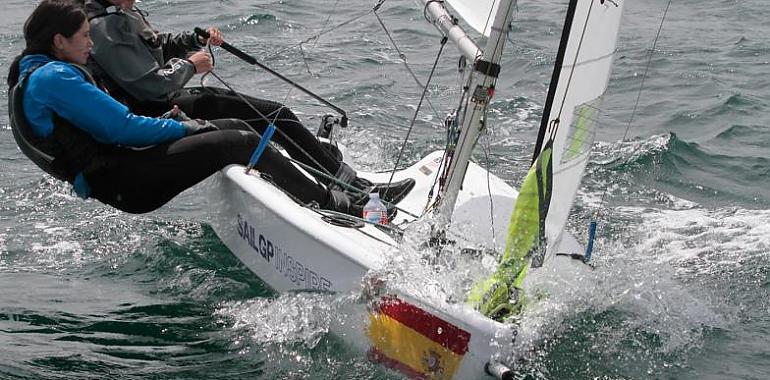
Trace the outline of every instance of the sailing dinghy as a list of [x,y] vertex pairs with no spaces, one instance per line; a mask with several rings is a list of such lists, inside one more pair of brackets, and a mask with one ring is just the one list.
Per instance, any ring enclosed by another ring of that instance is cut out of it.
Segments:
[[[519,192],[469,159],[486,119],[486,112],[498,77],[506,72],[499,64],[517,0],[423,0],[427,17],[455,45],[472,66],[457,123],[459,132],[446,151],[433,152],[409,167],[393,173],[393,181],[412,177],[417,182],[413,190],[397,204],[399,213],[387,228],[300,204],[258,173],[233,164],[213,178],[210,202],[212,226],[223,242],[251,271],[277,291],[312,290],[362,295],[358,301],[339,315],[339,320],[330,329],[371,359],[415,379],[440,379],[511,378],[513,372],[499,360],[499,347],[510,346],[517,333],[516,323],[510,323],[511,306],[520,306],[521,300],[512,290],[526,289],[529,279],[542,274],[561,276],[564,283],[574,285],[575,275],[586,268],[581,256],[584,250],[573,236],[563,231],[590,152],[612,65],[624,0],[569,0],[563,32],[549,89],[530,170]],[[401,231],[429,217],[438,227],[491,244],[493,234],[507,237],[504,247],[492,247],[501,252],[499,270],[477,283],[477,300],[454,302],[424,298],[369,277],[387,266],[388,252],[399,250]],[[459,15],[487,41],[483,49],[466,33],[449,12]],[[362,173],[358,174],[374,182],[389,182],[392,173]],[[501,288],[506,296],[489,306],[490,295],[497,297]],[[508,227],[497,222],[493,230],[488,227],[492,221],[510,220]]]

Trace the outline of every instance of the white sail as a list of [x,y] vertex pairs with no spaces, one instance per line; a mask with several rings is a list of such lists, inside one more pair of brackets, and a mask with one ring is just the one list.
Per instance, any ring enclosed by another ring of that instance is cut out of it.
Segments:
[[[559,244],[563,230],[586,165],[598,125],[597,120],[601,112],[602,100],[611,72],[623,7],[625,0],[573,0],[568,11],[567,23],[571,21],[571,27],[565,30],[561,45],[562,54],[561,67],[555,67],[554,80],[558,74],[556,85],[551,85],[542,124],[539,149],[543,149],[549,140],[553,143],[553,171],[551,200],[545,223],[545,237],[549,258]],[[564,40],[568,30],[568,40]]]
[[496,0],[447,0],[451,7],[455,10],[457,14],[465,20],[472,28],[488,37],[490,36],[491,29],[498,6],[500,2]]
[[[474,284],[467,301],[475,308],[493,319],[502,320],[519,313],[526,299],[520,292],[529,269],[542,266],[545,259],[554,257],[561,242],[564,227],[585,168],[596,132],[603,94],[605,93],[613,61],[622,11],[622,0],[570,0],[561,41],[541,122],[533,163],[521,186],[510,220],[506,246],[497,269],[492,275]],[[564,252],[570,254],[583,252]]]

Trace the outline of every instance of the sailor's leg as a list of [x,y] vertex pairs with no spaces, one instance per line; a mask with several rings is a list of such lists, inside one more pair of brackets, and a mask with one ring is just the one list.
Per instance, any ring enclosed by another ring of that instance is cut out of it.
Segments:
[[[143,213],[157,209],[186,189],[196,184],[229,164],[246,164],[259,141],[259,137],[253,133],[225,127],[225,129],[186,137],[171,143],[159,145],[145,150],[122,150],[104,158],[102,164],[86,173],[86,178],[92,189],[92,197],[122,210],[133,213]],[[329,204],[329,191],[304,175],[276,150],[268,147],[257,164],[256,169],[271,176],[273,182],[303,203],[315,201],[322,205]]]
[[[287,107],[277,102],[260,99],[241,94],[240,96],[227,90],[214,88],[188,88],[176,98],[172,99],[171,103],[179,106],[189,117],[209,120],[225,118],[234,118],[246,121],[260,134],[264,132],[270,122],[274,122],[279,131],[274,134],[273,140],[288,152],[290,156],[302,163],[327,173],[334,174],[339,168],[339,161],[335,155],[327,150],[308,129],[304,127],[295,114]],[[243,99],[247,100],[249,104],[245,103]]]
[[[338,160],[336,156],[319,143],[318,139],[305,128],[290,109],[279,103],[255,98],[244,95],[239,96],[227,90],[212,88],[187,88],[184,93],[171,101],[177,105],[190,117],[210,120],[217,118],[235,118],[245,120],[261,135],[267,127],[269,122],[257,114],[251,106],[255,107],[261,114],[270,120],[275,120],[275,125],[282,132],[276,132],[273,136],[273,140],[284,148],[290,156],[303,164],[315,169],[322,174],[310,171],[322,183],[336,190],[345,191],[353,197],[360,197],[374,191],[379,192],[384,201],[396,203],[405,197],[415,184],[414,179],[407,179],[389,184],[374,184],[357,176],[356,172],[346,164]],[[251,105],[245,103],[240,97],[247,99]]]

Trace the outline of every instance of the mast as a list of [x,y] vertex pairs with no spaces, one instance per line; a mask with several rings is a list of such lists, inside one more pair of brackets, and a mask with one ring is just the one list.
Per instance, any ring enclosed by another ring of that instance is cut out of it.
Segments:
[[442,3],[431,0],[423,0],[426,4],[427,11],[433,18],[432,23],[455,44],[462,55],[471,62],[474,62],[482,56],[482,51],[468,34],[457,24],[456,19],[449,14]]
[[[458,43],[461,52],[474,62],[470,80],[470,87],[471,95],[465,104],[466,116],[463,121],[455,152],[449,164],[448,176],[443,190],[443,194],[439,194],[438,214],[442,223],[450,222],[459,192],[462,186],[472,152],[480,134],[485,127],[486,110],[494,91],[494,86],[500,70],[500,61],[509,26],[509,21],[515,8],[517,0],[500,0],[485,50],[479,55],[478,47],[471,58],[467,56],[474,50],[467,47],[469,39],[465,32],[461,37],[457,31],[457,27],[453,21],[450,26],[456,27],[448,30],[454,33],[448,33],[448,37]],[[423,0],[432,15],[440,8],[445,17],[437,17],[434,23],[440,28],[447,28],[446,12],[438,2],[427,0]]]

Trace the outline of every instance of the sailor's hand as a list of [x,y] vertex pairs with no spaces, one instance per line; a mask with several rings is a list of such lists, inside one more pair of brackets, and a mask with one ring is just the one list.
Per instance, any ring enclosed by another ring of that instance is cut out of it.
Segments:
[[180,115],[180,114],[184,115],[184,113],[179,109],[178,105],[173,105],[173,108],[169,111],[171,117],[178,120],[178,118]]
[[192,120],[177,106],[179,105],[174,105],[172,109],[160,116],[160,118],[168,119],[172,119],[178,121],[183,121]]
[[199,51],[192,54],[188,59],[192,63],[195,68],[195,73],[205,73],[213,70],[213,62],[211,56],[207,52]]
[[206,30],[209,34],[209,38],[202,40],[203,44],[208,43],[215,46],[220,46],[224,41],[223,35],[219,29],[215,27],[211,27]]

